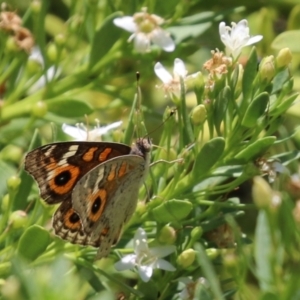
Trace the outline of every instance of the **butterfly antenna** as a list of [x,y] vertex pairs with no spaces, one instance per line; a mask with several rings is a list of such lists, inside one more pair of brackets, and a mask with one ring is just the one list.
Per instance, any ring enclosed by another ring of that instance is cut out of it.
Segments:
[[146,135],[144,136],[146,137],[148,136],[160,128],[175,114],[177,109],[176,108],[172,108],[172,110],[171,108],[169,114],[165,120],[163,120],[163,122],[159,125],[155,129],[151,131]]

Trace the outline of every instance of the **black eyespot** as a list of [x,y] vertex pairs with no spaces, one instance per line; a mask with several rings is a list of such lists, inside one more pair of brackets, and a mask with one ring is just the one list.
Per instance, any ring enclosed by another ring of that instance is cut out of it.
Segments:
[[77,223],[80,219],[77,213],[74,212],[69,218],[69,221],[74,224],[75,223]]
[[70,171],[66,170],[67,171],[64,171],[60,173],[55,177],[54,181],[57,186],[62,186],[66,184],[71,178],[71,174]]
[[101,198],[98,196],[94,201],[93,206],[92,204],[92,208],[91,210],[93,214],[96,214],[100,208],[101,206]]

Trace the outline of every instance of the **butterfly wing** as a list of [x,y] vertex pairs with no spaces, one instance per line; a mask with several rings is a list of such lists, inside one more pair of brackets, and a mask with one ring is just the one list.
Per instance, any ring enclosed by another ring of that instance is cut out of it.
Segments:
[[71,196],[72,189],[81,178],[92,169],[98,165],[112,158],[124,155],[129,154],[132,149],[128,146],[123,144],[113,143],[91,142],[78,142],[66,142],[49,144],[38,148],[28,153],[25,158],[25,170],[32,175],[39,185],[40,195],[47,203],[52,204],[67,201]]
[[91,235],[91,239],[94,243],[99,244],[99,248],[97,257],[98,259],[107,255],[110,251],[110,247],[118,241],[122,228],[123,224],[127,222],[134,212],[137,204],[139,188],[143,181],[144,175],[147,169],[147,162],[143,157],[136,155],[126,155],[126,157],[116,157],[96,167],[78,181],[72,193],[72,204],[75,211],[77,211],[82,221],[83,227],[86,234]]

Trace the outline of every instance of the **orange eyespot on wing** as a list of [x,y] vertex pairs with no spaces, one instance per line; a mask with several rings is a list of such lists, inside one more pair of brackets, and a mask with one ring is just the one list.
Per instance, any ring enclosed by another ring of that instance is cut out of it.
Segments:
[[52,191],[57,194],[62,195],[68,193],[73,187],[77,179],[80,174],[80,168],[72,165],[67,165],[65,166],[56,168],[52,171],[51,178],[49,182],[49,186]]
[[71,208],[65,213],[64,218],[64,226],[73,231],[78,231],[82,229],[82,226],[81,221],[79,215],[75,212],[73,208]]
[[88,209],[89,213],[90,227],[100,218],[102,214],[106,204],[107,200],[107,191],[104,189],[99,189],[96,194],[92,194],[87,198],[88,204]]

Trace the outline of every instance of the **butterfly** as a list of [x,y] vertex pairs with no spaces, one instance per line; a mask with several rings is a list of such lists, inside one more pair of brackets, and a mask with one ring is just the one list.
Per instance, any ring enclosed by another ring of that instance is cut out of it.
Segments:
[[53,143],[35,149],[27,154],[25,158],[25,169],[38,183],[41,198],[51,205],[61,203],[53,215],[52,224],[55,234],[61,238],[75,244],[88,245],[98,248],[97,259],[107,256],[112,246],[118,242],[123,226],[134,213],[137,203],[139,189],[143,182],[148,170],[150,162],[151,142],[149,138],[138,138],[132,147],[118,143],[80,141]]

